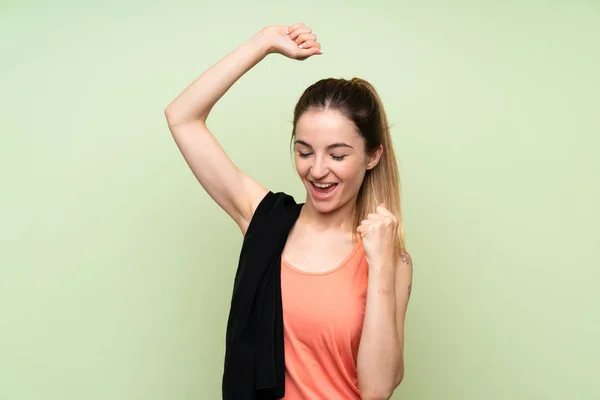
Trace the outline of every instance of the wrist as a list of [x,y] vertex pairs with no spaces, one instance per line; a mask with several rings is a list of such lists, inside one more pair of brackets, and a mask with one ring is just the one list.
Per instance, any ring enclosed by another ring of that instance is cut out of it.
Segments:
[[390,268],[380,268],[376,267],[369,269],[368,278],[368,288],[370,292],[379,294],[380,295],[390,295],[390,296],[395,294],[395,271],[390,270]]
[[393,256],[386,254],[379,254],[375,257],[369,258],[368,256],[367,259],[369,265],[369,269],[379,271],[386,271],[390,270],[395,271],[395,267],[396,263],[393,260]]
[[274,49],[263,29],[262,29],[253,36],[250,40],[254,46],[258,49],[259,53],[265,58],[268,54],[272,54]]

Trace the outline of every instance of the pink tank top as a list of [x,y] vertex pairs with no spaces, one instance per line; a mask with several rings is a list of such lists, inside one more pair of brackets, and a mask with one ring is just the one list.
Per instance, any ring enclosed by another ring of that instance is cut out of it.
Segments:
[[357,372],[357,357],[365,311],[367,289],[368,267],[361,240],[359,241],[349,255],[335,268],[324,273],[302,272],[282,259],[281,278],[284,330],[284,342],[286,371],[285,400],[316,400],[353,399],[360,400]]

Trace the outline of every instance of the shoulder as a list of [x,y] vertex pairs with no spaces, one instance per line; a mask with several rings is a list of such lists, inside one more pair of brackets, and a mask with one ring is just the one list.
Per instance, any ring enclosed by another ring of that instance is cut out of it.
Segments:
[[286,220],[291,219],[295,220],[299,213],[302,204],[298,204],[295,200],[294,197],[284,192],[278,192],[268,191],[258,204],[253,213],[245,236],[251,235],[255,233],[267,222],[276,223]]
[[299,205],[295,200],[294,197],[284,192],[278,192],[268,191],[259,203],[254,211],[252,219],[258,219],[275,212],[294,212]]

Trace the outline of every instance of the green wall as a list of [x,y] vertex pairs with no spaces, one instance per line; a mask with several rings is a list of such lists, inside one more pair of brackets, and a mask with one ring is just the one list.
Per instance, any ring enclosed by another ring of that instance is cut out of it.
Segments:
[[387,108],[400,163],[408,243],[415,265],[413,292],[406,324],[406,377],[393,399],[430,400],[599,399],[600,310],[598,261],[600,184],[599,138],[600,130],[600,2],[591,0],[552,2],[400,1],[212,2],[171,0],[84,2],[2,2],[0,5],[0,170],[2,174],[0,204],[0,400],[183,400],[219,398],[226,318],[241,237],[235,224],[212,202],[192,176],[170,136],[162,110],[194,78],[265,25],[301,21],[313,27],[323,45],[324,55],[301,63],[272,55],[236,84],[214,110],[208,122],[233,161],[273,191],[285,190],[303,201],[303,189],[293,169],[288,148],[293,106],[305,87],[322,77],[364,77],[377,86]]

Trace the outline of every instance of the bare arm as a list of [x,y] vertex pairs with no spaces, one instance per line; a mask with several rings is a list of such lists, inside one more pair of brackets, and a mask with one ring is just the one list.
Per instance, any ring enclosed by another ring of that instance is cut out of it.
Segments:
[[[165,113],[170,130],[178,147],[196,178],[211,197],[238,225],[244,234],[256,208],[268,190],[237,168],[224,151],[216,139],[206,126],[206,120],[212,108],[237,80],[270,53],[280,53],[291,58],[302,59],[318,53],[319,46],[312,32],[306,32],[304,25],[298,24],[290,27],[290,34],[286,33],[288,26],[271,26],[263,29],[207,70],[189,85],[184,91],[167,106]],[[303,49],[297,47],[304,42]]]
[[394,390],[402,381],[404,374],[404,322],[411,290],[412,274],[412,261],[409,254],[404,251],[396,262],[386,261],[391,265],[376,265],[370,266],[367,300],[363,330],[358,358],[358,367],[359,383],[363,400],[386,400],[390,398]]

